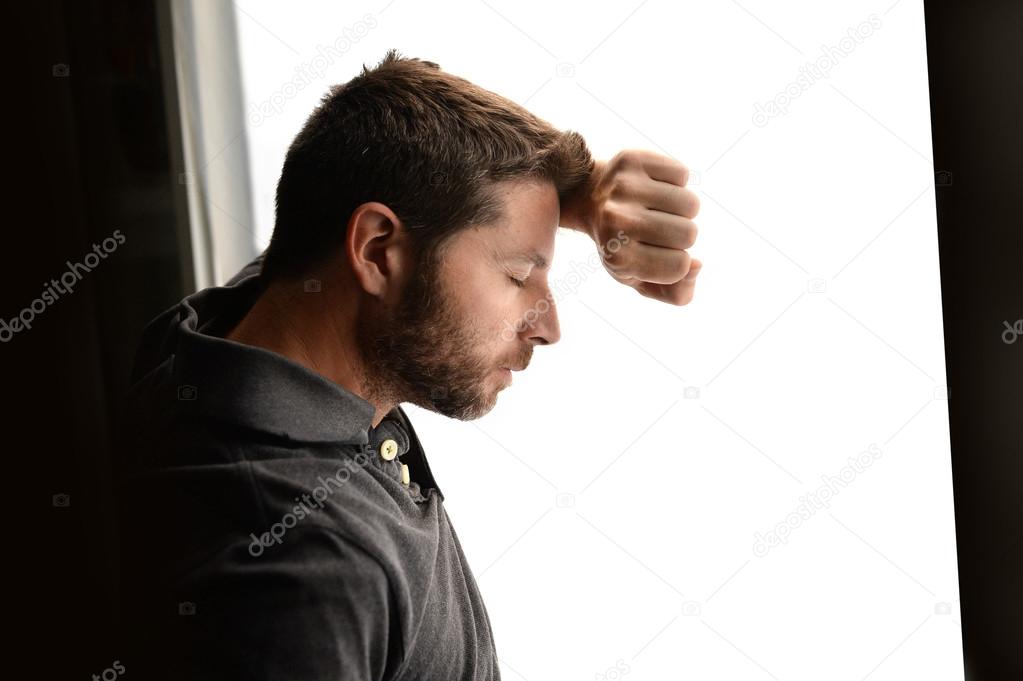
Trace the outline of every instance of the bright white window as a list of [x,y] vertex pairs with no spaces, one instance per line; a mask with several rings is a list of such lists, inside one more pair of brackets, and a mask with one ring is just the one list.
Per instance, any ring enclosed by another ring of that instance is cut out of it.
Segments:
[[396,1],[283,3],[241,0],[237,5],[257,248],[267,245],[272,228],[274,192],[286,148],[329,85],[347,80],[395,47],[520,102],[559,127],[579,130],[600,158],[634,146],[672,155],[690,167],[702,205],[695,255],[705,263],[692,304],[680,309],[641,297],[594,266],[595,246],[583,235],[562,230],[550,281],[560,283],[561,342],[536,350],[532,364],[479,422],[457,422],[408,406],[488,606],[504,678],[543,679],[962,679],[962,660],[923,15],[921,2],[702,2],[556,3],[531,0],[435,3]]

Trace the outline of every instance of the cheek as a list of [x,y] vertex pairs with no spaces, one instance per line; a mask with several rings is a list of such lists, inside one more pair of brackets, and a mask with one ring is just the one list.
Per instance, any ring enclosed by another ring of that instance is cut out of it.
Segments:
[[535,327],[540,316],[536,308],[525,305],[524,300],[520,299],[513,304],[507,306],[500,318],[500,331],[497,341],[504,346],[514,342],[518,346],[517,340],[522,334]]
[[479,348],[482,353],[490,355],[502,353],[501,348],[514,341],[522,330],[523,320],[529,308],[528,290],[523,290],[509,281],[507,273],[500,271],[474,274],[465,278],[459,302],[459,314],[465,326],[472,330],[477,338]]
[[479,320],[480,326],[484,328],[498,324],[506,320],[513,320],[522,314],[525,296],[523,290],[514,285],[505,274],[500,274],[495,281],[491,280],[480,282],[478,286],[470,290],[467,305],[470,309],[469,314]]
[[473,340],[477,352],[492,354],[491,349],[514,338],[515,334],[508,330],[514,323],[518,309],[514,300],[501,292],[477,290],[476,294],[462,300],[458,315],[462,327]]

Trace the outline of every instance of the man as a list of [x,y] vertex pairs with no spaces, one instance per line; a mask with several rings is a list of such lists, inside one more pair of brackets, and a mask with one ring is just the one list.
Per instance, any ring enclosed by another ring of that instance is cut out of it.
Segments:
[[290,146],[278,186],[275,230],[268,250],[227,284],[192,294],[149,324],[138,352],[121,447],[123,458],[119,488],[127,668],[146,669],[142,678],[219,679],[499,679],[490,620],[415,431],[400,404],[406,401],[462,421],[481,417],[529,361],[536,346],[556,343],[561,332],[547,279],[558,225],[591,234],[611,275],[646,296],[682,306],[690,301],[700,264],[686,252],[695,239],[696,196],[686,188],[687,170],[676,161],[647,151],[622,152],[608,162],[594,162],[581,135],[556,130],[521,107],[422,60],[404,58],[392,49],[380,64],[330,91]]

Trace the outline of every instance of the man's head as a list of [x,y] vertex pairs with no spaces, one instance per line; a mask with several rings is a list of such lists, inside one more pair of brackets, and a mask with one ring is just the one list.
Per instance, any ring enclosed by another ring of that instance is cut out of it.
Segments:
[[378,66],[329,91],[289,148],[278,186],[275,230],[264,261],[263,278],[268,283],[324,278],[346,291],[345,303],[353,310],[363,396],[379,404],[411,402],[455,418],[475,419],[493,408],[497,391],[508,382],[502,367],[521,369],[528,363],[534,345],[552,343],[560,336],[547,278],[562,201],[585,187],[594,163],[585,142],[577,132],[559,131],[513,102],[443,71],[433,62],[402,58],[393,49]]

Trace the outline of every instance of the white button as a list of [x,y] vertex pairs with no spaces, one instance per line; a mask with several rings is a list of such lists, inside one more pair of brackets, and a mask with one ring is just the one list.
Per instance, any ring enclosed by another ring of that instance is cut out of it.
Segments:
[[408,486],[410,483],[410,475],[409,468],[407,464],[402,463],[401,474],[402,483]]
[[389,461],[394,459],[398,452],[398,445],[396,441],[392,439],[386,439],[380,444],[379,451],[380,454],[383,459]]

